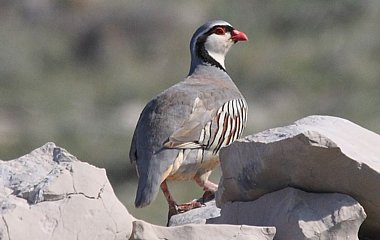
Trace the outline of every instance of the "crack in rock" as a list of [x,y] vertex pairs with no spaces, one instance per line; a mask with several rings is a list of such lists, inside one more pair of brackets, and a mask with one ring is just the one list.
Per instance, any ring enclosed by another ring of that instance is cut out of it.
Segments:
[[9,227],[6,220],[4,216],[2,216],[2,219],[4,223],[8,237],[9,240],[11,240],[10,232],[9,231]]
[[119,232],[118,226],[116,222],[111,213],[104,202],[103,197],[102,199],[101,195],[99,195],[100,200],[101,198],[102,204],[106,212],[112,221],[114,225],[115,229],[115,232],[113,232],[115,236],[115,240],[117,236],[117,235]]
[[106,183],[102,184],[102,186],[100,188],[96,197],[94,196],[87,195],[86,193],[82,192],[77,192],[75,188],[75,184],[73,182],[73,186],[74,192],[68,193],[66,193],[66,196],[71,197],[69,196],[76,195],[81,195],[89,199],[98,200],[96,199],[101,199],[101,195],[104,191],[104,190]]

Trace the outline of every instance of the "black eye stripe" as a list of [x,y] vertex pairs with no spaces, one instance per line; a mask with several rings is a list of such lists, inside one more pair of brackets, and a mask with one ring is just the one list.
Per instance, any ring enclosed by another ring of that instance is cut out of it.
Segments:
[[225,26],[226,31],[231,33],[234,29],[233,27],[229,26]]
[[231,32],[235,29],[231,26],[227,25],[217,25],[211,28],[211,29],[199,36],[197,40],[197,44],[202,42],[203,43],[204,43],[206,39],[209,35],[213,34],[216,29],[221,27],[221,28],[225,29],[226,33],[227,32],[233,33]]
[[221,28],[225,29],[226,32],[230,32],[230,33],[235,29],[231,26],[225,25],[217,25],[213,27],[210,30],[203,34],[204,36],[208,36],[212,34],[216,29],[221,27]]

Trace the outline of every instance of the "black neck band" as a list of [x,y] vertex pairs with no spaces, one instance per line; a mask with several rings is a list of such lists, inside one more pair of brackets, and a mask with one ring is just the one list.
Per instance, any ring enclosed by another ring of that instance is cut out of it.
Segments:
[[210,56],[208,52],[205,48],[205,43],[207,38],[212,32],[214,28],[219,27],[217,26],[216,26],[202,36],[198,38],[196,44],[195,49],[195,53],[197,57],[198,57],[206,63],[208,63],[226,72],[226,71],[222,65],[220,63]]

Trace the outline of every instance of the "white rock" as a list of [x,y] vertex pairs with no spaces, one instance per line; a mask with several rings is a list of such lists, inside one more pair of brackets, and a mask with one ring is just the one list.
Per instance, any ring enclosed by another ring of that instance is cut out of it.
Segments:
[[130,239],[133,234],[133,239],[183,239],[266,239],[273,239],[275,232],[275,227],[255,227],[247,226],[191,224],[178,227],[162,227],[139,221],[133,223],[136,219],[129,214],[127,210],[120,202],[115,195],[104,170],[80,161],[63,149],[58,147],[53,143],[48,143],[43,146],[20,158],[9,161],[0,161],[0,211],[1,215],[0,224],[0,240],[11,240],[38,239],[63,240],[71,239],[86,240],[123,240]]
[[192,239],[201,240],[251,240],[272,240],[276,231],[274,227],[258,227],[242,225],[230,225],[200,224],[189,224],[181,226],[169,227],[156,226],[142,221],[135,221],[133,224],[133,233],[131,239],[161,240],[163,239],[168,240],[194,240]]
[[296,122],[292,125],[268,130],[235,142],[227,148],[222,149],[220,155],[223,174],[217,194],[217,206],[229,201],[254,201],[265,194],[291,186],[311,192],[333,193],[337,192],[349,195],[358,201],[364,208],[368,216],[361,227],[360,235],[364,237],[380,237],[380,136],[347,120],[339,118],[326,116],[310,116]]
[[2,218],[0,222],[0,239],[8,240],[35,239],[50,239],[54,240],[67,239],[128,239],[131,234],[133,217],[128,212],[115,195],[104,170],[79,161],[63,149],[56,147],[54,143],[49,143],[18,159],[0,163],[1,180],[0,191],[1,214]]
[[347,195],[335,193],[330,193],[322,194],[304,192],[293,188],[287,188],[267,194],[254,201],[246,202],[229,202],[222,205],[221,217],[207,220],[207,223],[228,224],[243,224],[259,226],[266,226],[270,225],[276,227],[276,235],[274,239],[283,240],[303,240],[322,239],[337,240],[344,239],[357,240],[359,228],[366,216],[363,207],[355,200]]

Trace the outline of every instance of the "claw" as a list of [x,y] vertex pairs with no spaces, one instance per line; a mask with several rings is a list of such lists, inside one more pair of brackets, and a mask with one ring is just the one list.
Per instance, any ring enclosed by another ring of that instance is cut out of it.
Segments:
[[202,206],[202,203],[197,200],[195,200],[191,201],[191,202],[178,205],[177,204],[177,209],[179,213],[181,213],[186,212],[195,208],[198,208]]
[[168,219],[167,226],[169,226],[169,222],[172,216],[189,211],[193,209],[201,207],[203,205],[200,201],[196,200],[194,200],[188,203],[180,204],[179,205],[174,202],[171,202],[169,205]]

